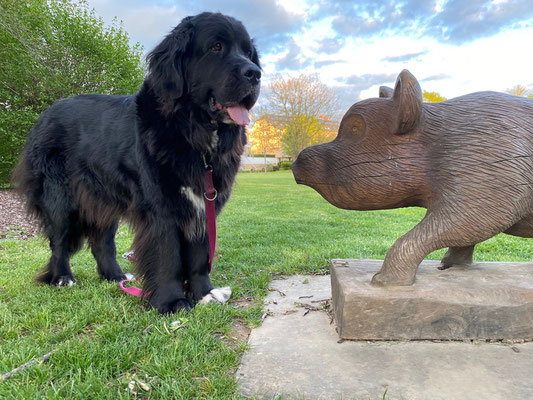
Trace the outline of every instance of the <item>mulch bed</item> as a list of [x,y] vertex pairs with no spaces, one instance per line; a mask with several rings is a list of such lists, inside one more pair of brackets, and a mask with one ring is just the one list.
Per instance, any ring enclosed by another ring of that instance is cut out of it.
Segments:
[[34,220],[28,217],[26,213],[23,201],[14,190],[9,189],[5,190],[0,190],[0,239],[27,239],[33,237],[39,233],[38,223]]

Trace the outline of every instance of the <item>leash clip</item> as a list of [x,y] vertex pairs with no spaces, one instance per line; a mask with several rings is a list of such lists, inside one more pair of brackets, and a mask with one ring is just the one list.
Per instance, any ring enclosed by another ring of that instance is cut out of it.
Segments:
[[213,169],[211,165],[207,163],[206,157],[205,153],[202,154],[202,158],[204,165],[205,169],[209,171],[209,170],[212,171]]
[[208,201],[213,201],[217,198],[218,194],[218,192],[215,188],[214,190],[214,194],[212,198],[209,198],[207,193],[205,191],[204,194],[204,198]]

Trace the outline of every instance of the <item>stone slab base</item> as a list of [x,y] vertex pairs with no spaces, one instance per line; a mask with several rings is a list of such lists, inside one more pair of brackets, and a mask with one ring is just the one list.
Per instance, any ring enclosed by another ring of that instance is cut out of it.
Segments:
[[439,261],[425,261],[420,265],[414,285],[406,287],[379,288],[370,285],[371,277],[381,268],[382,260],[337,259],[331,261],[332,304],[340,338],[366,340],[409,340],[432,339],[451,340],[474,339],[533,339],[533,263],[497,262],[478,263],[470,266],[458,266],[442,271],[438,270]]

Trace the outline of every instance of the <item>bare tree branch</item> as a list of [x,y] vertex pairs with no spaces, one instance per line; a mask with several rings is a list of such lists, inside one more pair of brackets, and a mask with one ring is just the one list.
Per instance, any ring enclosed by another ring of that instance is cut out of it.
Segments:
[[14,375],[32,366],[37,363],[42,363],[47,361],[55,351],[52,351],[38,358],[32,360],[12,370],[11,371],[0,376],[0,382],[9,379]]
[[531,93],[530,92],[525,86],[518,84],[507,90],[505,91],[509,94],[521,97],[526,96],[527,96]]

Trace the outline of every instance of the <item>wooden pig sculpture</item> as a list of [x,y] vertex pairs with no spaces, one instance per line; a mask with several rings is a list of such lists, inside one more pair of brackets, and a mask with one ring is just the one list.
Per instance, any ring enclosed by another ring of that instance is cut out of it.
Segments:
[[471,262],[475,245],[501,232],[522,237],[533,237],[533,100],[492,92],[478,92],[439,103],[423,103],[421,90],[416,78],[405,69],[398,77],[394,89],[380,87],[380,98],[364,100],[353,105],[343,117],[337,137],[331,142],[303,149],[292,168],[297,183],[308,185],[320,193],[327,201],[342,209],[371,210],[416,206],[424,207],[428,210],[421,222],[394,243],[387,253],[382,268],[372,279],[372,284],[384,286],[413,284],[419,263],[433,250],[448,247],[440,269]]

